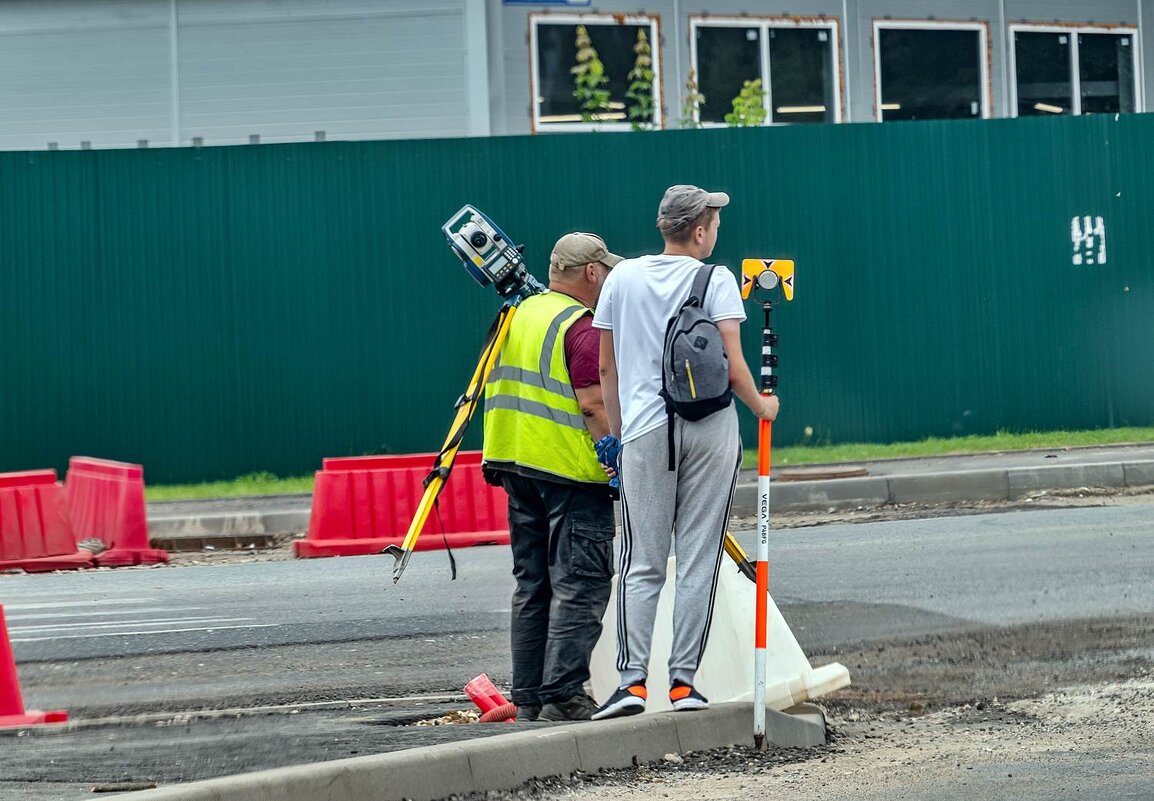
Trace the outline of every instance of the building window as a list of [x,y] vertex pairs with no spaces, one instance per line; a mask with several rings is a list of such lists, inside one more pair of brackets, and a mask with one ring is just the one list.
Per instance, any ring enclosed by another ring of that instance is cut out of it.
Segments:
[[726,115],[733,111],[733,102],[747,81],[761,80],[767,123],[813,123],[841,121],[841,112],[836,21],[803,22],[769,19],[762,21],[746,18],[691,18],[692,63],[697,77],[698,90],[704,99],[698,110],[698,121],[704,124],[724,124]]
[[1015,26],[1011,28],[1013,38],[1014,110],[1016,116],[1068,115],[1102,113],[1131,113],[1139,110],[1137,55],[1137,39],[1135,30]]
[[[533,131],[560,130],[630,130],[634,121],[659,128],[662,123],[659,56],[659,26],[656,18],[647,16],[571,15],[531,15],[530,26],[532,73]],[[591,46],[603,68],[606,81],[597,87],[597,91],[608,93],[596,109],[584,108],[581,100],[575,94],[576,86],[573,68],[578,65],[578,41],[579,28],[584,30]],[[649,47],[652,64],[651,99],[644,118],[630,117],[630,109],[638,105],[637,99],[629,96],[634,79],[629,76],[636,66],[639,32]]]
[[877,117],[881,121],[974,118],[989,116],[989,97],[987,28],[983,23],[875,22],[875,69]]

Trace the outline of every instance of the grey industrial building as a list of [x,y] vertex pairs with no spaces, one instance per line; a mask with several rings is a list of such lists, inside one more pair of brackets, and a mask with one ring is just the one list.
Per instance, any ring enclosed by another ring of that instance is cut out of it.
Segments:
[[[1142,112],[1151,104],[1151,75],[1144,56],[1152,41],[1144,22],[1154,14],[1154,0],[650,0],[630,2],[477,0],[0,0],[0,149],[57,149],[243,144],[296,141],[481,136],[575,131],[722,125],[745,81],[761,81],[765,125]],[[599,113],[583,111],[573,93],[579,25],[585,32],[607,78]],[[627,95],[639,38],[652,47],[652,103],[640,106]]]

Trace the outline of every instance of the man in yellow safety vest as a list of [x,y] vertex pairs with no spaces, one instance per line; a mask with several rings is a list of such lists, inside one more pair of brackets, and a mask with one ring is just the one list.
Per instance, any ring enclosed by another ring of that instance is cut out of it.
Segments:
[[607,476],[598,462],[593,443],[610,432],[601,394],[599,370],[599,332],[592,328],[592,315],[604,281],[620,257],[610,252],[600,236],[573,232],[557,241],[550,258],[548,292],[522,300],[485,391],[484,466],[487,479],[506,490],[516,589],[513,595],[511,633],[513,676],[512,700],[518,707],[518,720],[587,720],[598,705],[584,693],[591,653],[601,633],[601,621],[610,593],[614,517]]

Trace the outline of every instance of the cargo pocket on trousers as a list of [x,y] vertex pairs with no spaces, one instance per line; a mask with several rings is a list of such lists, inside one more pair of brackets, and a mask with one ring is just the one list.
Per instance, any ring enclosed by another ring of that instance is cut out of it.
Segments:
[[613,575],[612,563],[614,528],[579,519],[570,519],[570,534],[571,570],[574,575],[607,579]]

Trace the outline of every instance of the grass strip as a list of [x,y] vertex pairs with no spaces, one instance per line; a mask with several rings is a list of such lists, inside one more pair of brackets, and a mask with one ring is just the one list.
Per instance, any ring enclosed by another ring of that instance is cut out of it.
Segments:
[[314,475],[288,478],[281,478],[267,471],[245,475],[229,481],[219,481],[191,484],[146,486],[146,501],[167,501],[291,494],[312,493],[314,484]]
[[[774,466],[845,463],[900,458],[912,458],[1050,448],[1090,447],[1154,442],[1154,427],[1131,427],[1099,430],[1026,432],[1016,433],[1001,431],[995,434],[945,438],[934,437],[912,442],[831,444],[773,447],[772,458]],[[756,467],[757,450],[746,449],[743,467]]]

